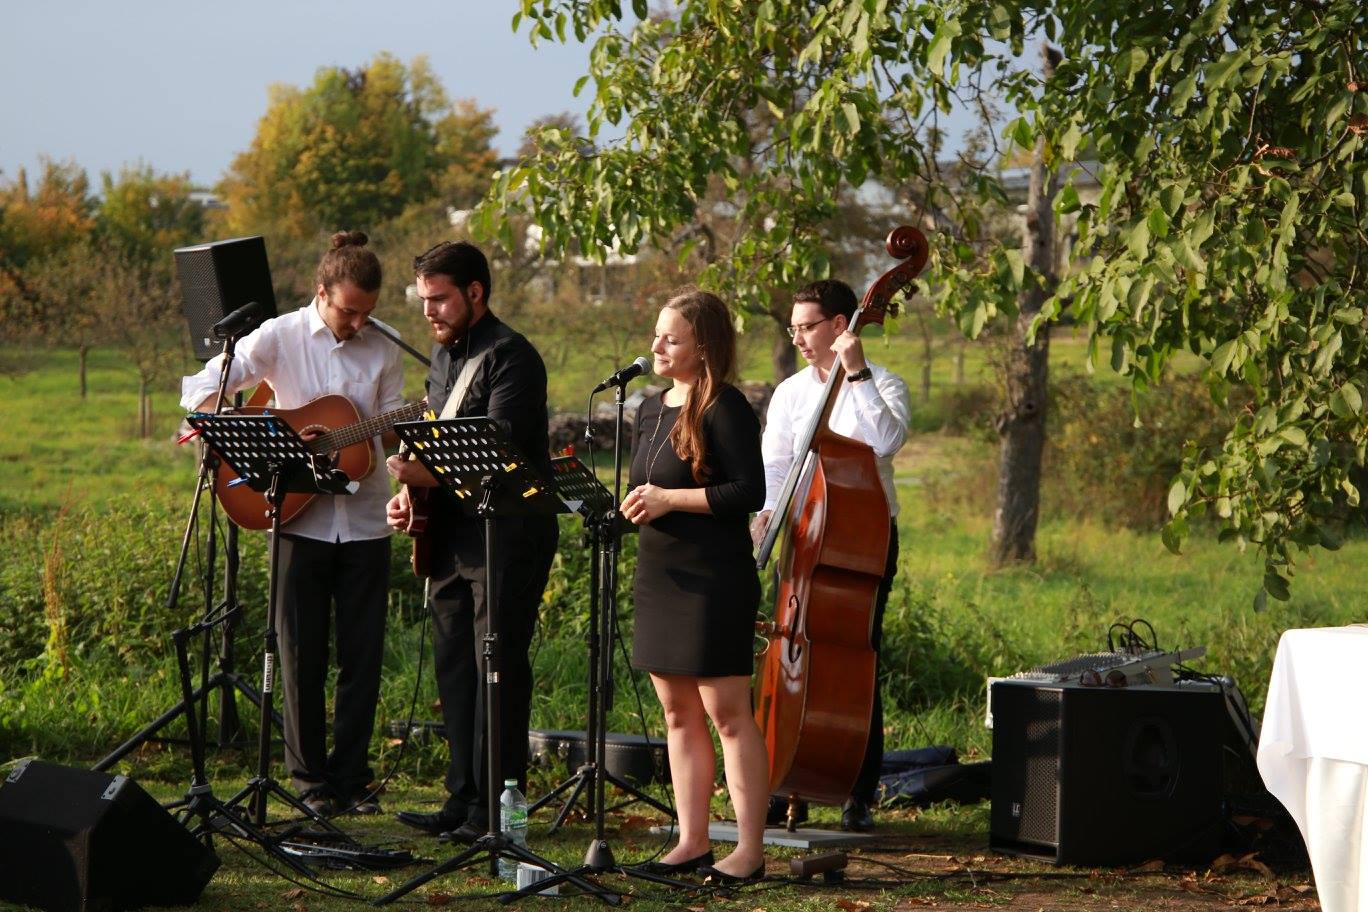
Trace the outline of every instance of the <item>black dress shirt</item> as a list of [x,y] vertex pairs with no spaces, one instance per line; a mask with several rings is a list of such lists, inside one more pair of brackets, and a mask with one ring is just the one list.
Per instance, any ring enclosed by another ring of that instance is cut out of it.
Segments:
[[[426,384],[427,400],[431,409],[440,414],[467,361],[483,356],[455,417],[488,417],[494,420],[531,468],[546,481],[551,479],[548,429],[547,374],[543,360],[533,345],[522,335],[497,318],[492,312],[487,312],[465,335],[448,346],[436,346]],[[444,491],[438,496],[451,508],[456,507],[453,499]]]

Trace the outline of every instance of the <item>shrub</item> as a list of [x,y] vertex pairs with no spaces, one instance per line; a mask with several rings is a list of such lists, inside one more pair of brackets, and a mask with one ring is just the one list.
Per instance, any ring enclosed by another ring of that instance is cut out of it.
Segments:
[[1177,376],[1134,397],[1128,388],[1106,387],[1085,376],[1069,376],[1054,382],[1041,492],[1047,514],[1096,517],[1132,528],[1155,528],[1167,519],[1166,497],[1170,483],[1180,466],[1185,443],[1192,440],[1203,446],[1217,444],[1231,423],[1230,411],[1213,402],[1204,383],[1197,376]]

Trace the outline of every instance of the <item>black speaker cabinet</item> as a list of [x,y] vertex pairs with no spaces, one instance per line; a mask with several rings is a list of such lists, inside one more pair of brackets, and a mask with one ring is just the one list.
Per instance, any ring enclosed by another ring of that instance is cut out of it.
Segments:
[[107,912],[153,905],[187,905],[196,901],[219,865],[219,859],[131,779],[37,761],[23,761],[0,784],[0,899],[57,912]]
[[225,316],[248,303],[256,302],[266,307],[268,318],[277,313],[264,239],[258,235],[175,249],[174,254],[182,291],[183,310],[188,326],[195,357],[202,361],[208,361],[222,350],[223,342],[213,337],[212,326]]
[[993,732],[990,847],[997,851],[1031,856],[1060,864],[1107,865],[1132,863],[1158,857],[1208,859],[1219,853],[1223,831],[1222,745],[1229,723],[1222,693],[1215,685],[1109,688],[1007,680],[991,685]]

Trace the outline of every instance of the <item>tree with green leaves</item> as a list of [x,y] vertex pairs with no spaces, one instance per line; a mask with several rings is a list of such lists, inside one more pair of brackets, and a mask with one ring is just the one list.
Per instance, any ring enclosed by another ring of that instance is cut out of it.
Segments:
[[490,113],[469,103],[453,105],[424,57],[417,57],[407,65],[383,52],[358,70],[323,67],[307,89],[277,84],[271,88],[270,101],[251,146],[235,158],[219,189],[228,207],[227,228],[237,233],[262,233],[311,240],[321,233],[341,228],[374,228],[413,205],[427,203],[441,191],[453,193],[452,205],[471,204],[484,190],[495,160],[489,144],[494,132]]
[[[1252,402],[1217,449],[1191,449],[1172,487],[1165,542],[1177,551],[1194,515],[1213,514],[1224,538],[1259,547],[1265,559],[1264,593],[1284,598],[1297,549],[1336,545],[1339,523],[1360,498],[1349,472],[1364,463],[1368,434],[1363,408],[1368,205],[1368,77],[1361,72],[1368,38],[1368,7],[1354,0],[1269,4],[1251,0],[1154,0],[1142,9],[1116,0],[1023,0],[890,3],[882,0],[683,0],[669,17],[649,17],[644,0],[631,3],[636,25],[620,25],[629,9],[621,0],[524,0],[515,22],[537,40],[590,40],[588,135],[598,146],[591,156],[550,136],[537,156],[499,176],[477,223],[496,233],[514,210],[541,223],[552,251],[574,244],[585,251],[666,242],[696,218],[710,181],[723,184],[745,231],[700,279],[745,301],[826,273],[830,262],[820,231],[842,188],[873,178],[893,187],[919,186],[922,211],[953,212],[957,230],[934,234],[928,289],[971,336],[997,315],[1017,316],[1019,299],[1034,287],[1043,292],[1034,332],[1067,309],[1089,333],[1097,362],[1127,375],[1138,390],[1161,381],[1180,350],[1197,354],[1215,398],[1241,385]],[[973,231],[975,202],[1002,193],[990,169],[950,187],[934,187],[930,132],[955,103],[972,105],[997,98],[1013,111],[1002,138],[1022,150],[1041,144],[1042,163],[1053,173],[1074,158],[1085,137],[1096,146],[1100,202],[1084,208],[1066,179],[1053,205],[1057,213],[1079,212],[1078,237],[1069,259],[1082,265],[1053,288],[1015,245],[987,243]],[[1061,63],[1048,75],[1031,65],[1025,47],[1042,40],[1058,46]],[[754,110],[769,111],[773,126],[759,141],[745,125]],[[620,141],[598,143],[610,124],[623,128]]]
[[127,259],[143,264],[157,264],[169,272],[172,260],[170,254],[174,248],[201,241],[204,234],[204,207],[192,197],[193,186],[187,174],[159,174],[147,165],[122,168],[117,175],[106,172],[101,176],[102,187],[96,212],[98,231],[103,240]]

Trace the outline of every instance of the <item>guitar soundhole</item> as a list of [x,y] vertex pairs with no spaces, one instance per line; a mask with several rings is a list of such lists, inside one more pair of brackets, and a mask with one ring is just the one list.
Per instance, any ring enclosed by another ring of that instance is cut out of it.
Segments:
[[[319,424],[314,424],[305,426],[298,431],[299,435],[308,443],[314,438],[322,436],[330,432],[331,429],[326,426]],[[338,467],[340,450],[332,450],[327,454],[331,466],[334,468]]]

